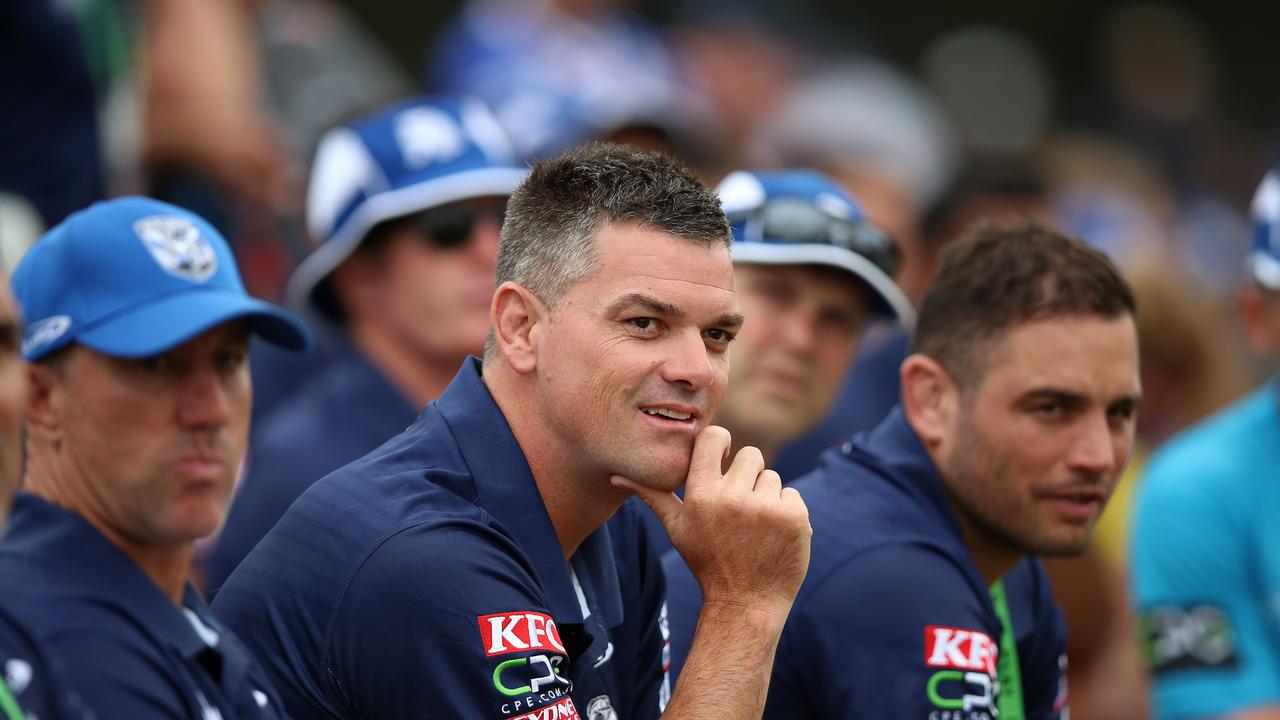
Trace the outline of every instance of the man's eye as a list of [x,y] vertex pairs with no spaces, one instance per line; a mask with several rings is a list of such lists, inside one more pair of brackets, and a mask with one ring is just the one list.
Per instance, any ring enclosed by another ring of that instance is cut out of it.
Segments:
[[734,335],[725,329],[713,328],[706,331],[707,338],[717,343],[726,344],[730,342],[734,339]]
[[1135,416],[1136,412],[1136,408],[1132,406],[1127,405],[1111,409],[1108,413],[1112,422],[1124,422],[1129,420]]
[[636,329],[647,332],[653,331],[657,329],[657,322],[656,318],[644,317],[634,318],[629,320],[630,325]]
[[1036,414],[1046,418],[1058,418],[1063,414],[1064,410],[1063,406],[1059,403],[1044,403],[1033,406],[1033,410]]
[[239,368],[244,362],[247,354],[242,350],[219,352],[214,359],[215,364],[219,369],[226,370],[233,370]]
[[159,371],[165,369],[168,365],[165,355],[155,355],[146,357],[139,358],[134,362],[140,369],[151,372]]

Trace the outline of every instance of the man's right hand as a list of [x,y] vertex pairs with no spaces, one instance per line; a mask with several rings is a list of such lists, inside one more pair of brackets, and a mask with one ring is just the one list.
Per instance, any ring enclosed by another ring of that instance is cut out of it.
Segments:
[[760,451],[752,446],[740,449],[727,471],[721,472],[722,461],[728,456],[732,437],[723,427],[706,426],[695,439],[683,501],[673,494],[652,490],[615,476],[614,482],[634,490],[662,521],[674,545],[703,589],[704,607],[723,606],[779,611],[785,616],[807,572],[811,533],[807,508],[796,490],[783,487],[778,473],[766,468]]
[[721,473],[721,464],[728,455],[731,439],[726,429],[709,425],[695,439],[683,503],[675,494],[652,490],[615,475],[614,484],[634,490],[661,519],[676,547],[703,589],[703,602],[687,661],[662,720],[756,719],[762,715],[779,636],[808,568],[812,532],[805,504],[795,489],[783,488],[777,472],[766,469],[760,450],[750,446],[739,451],[727,471]]

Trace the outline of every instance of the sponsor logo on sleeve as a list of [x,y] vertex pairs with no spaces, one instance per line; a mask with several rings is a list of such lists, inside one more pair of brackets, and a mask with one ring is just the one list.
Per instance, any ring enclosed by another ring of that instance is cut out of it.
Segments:
[[924,662],[927,667],[939,669],[928,678],[925,690],[931,705],[935,708],[929,715],[929,720],[993,720],[997,717],[996,702],[999,692],[997,676],[998,646],[986,633],[970,629],[929,625],[924,629]]
[[1168,605],[1152,607],[1141,614],[1140,625],[1149,666],[1157,674],[1188,669],[1233,668],[1239,664],[1237,634],[1230,617],[1224,609],[1212,604],[1203,603],[1183,606]]
[[987,635],[979,631],[959,628],[932,625],[925,628],[925,662],[928,667],[945,668],[958,670],[981,671],[995,678],[998,653],[998,645]]
[[534,611],[522,611],[478,616],[477,618],[486,656],[490,657],[515,652],[542,651],[567,654],[554,620],[546,614]]
[[553,704],[517,716],[509,720],[582,720],[571,698],[565,697]]

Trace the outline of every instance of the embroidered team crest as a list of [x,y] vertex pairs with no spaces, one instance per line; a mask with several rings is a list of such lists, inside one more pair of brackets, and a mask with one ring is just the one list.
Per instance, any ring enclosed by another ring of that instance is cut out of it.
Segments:
[[619,720],[618,716],[611,703],[610,698],[606,695],[600,695],[592,699],[587,706],[587,720]]
[[407,110],[396,119],[394,133],[400,148],[404,164],[410,169],[417,170],[431,164],[449,162],[460,156],[467,148],[467,142],[460,128],[450,116],[436,109],[418,107]]
[[212,246],[191,221],[183,217],[158,215],[140,219],[134,223],[134,230],[157,263],[167,272],[175,276],[195,282],[205,282],[217,271],[217,256]]

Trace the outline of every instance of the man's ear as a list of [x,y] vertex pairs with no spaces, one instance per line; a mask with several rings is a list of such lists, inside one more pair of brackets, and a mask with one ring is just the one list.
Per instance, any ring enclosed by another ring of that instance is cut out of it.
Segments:
[[938,362],[929,356],[917,353],[910,356],[901,364],[900,371],[904,412],[908,421],[927,449],[935,449],[946,440],[959,403],[958,390],[949,374]]
[[61,414],[58,407],[62,400],[62,369],[52,365],[33,363],[25,363],[28,383],[28,389],[25,416],[28,433],[39,436],[47,441],[56,442],[61,436]]
[[528,374],[536,369],[539,343],[544,336],[546,323],[549,319],[549,310],[542,301],[528,289],[512,281],[507,281],[498,287],[491,304],[491,323],[497,348],[512,369],[521,374]]

